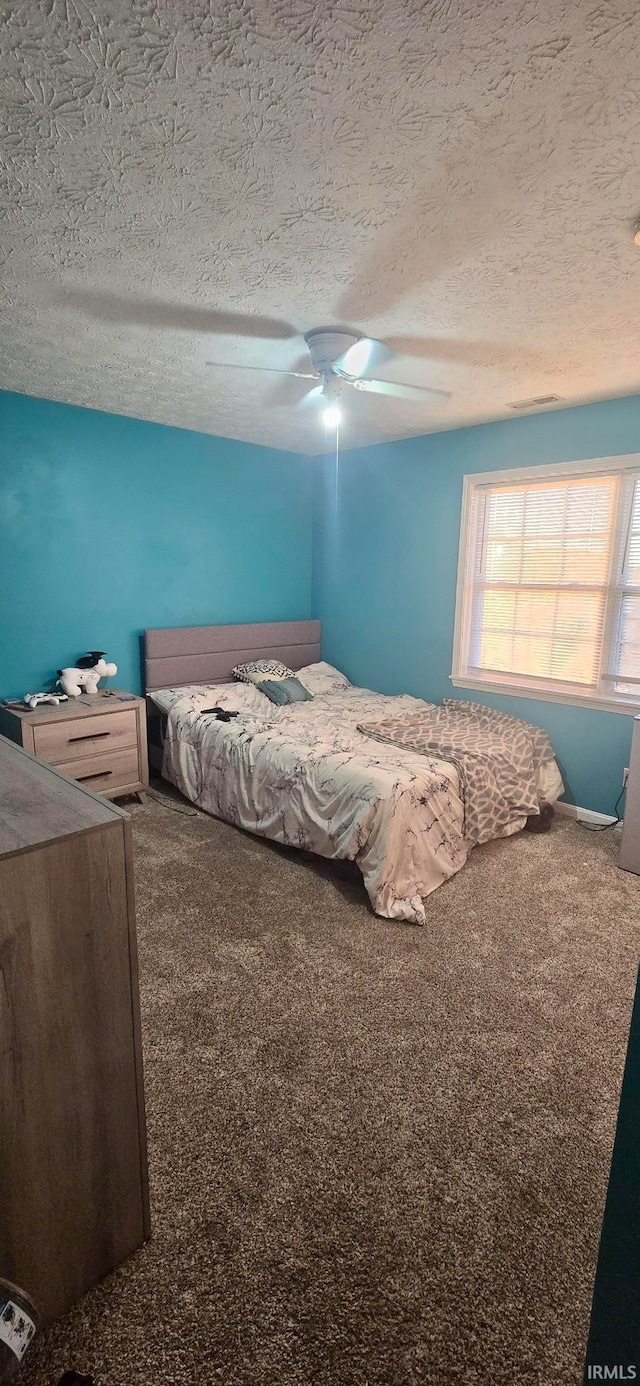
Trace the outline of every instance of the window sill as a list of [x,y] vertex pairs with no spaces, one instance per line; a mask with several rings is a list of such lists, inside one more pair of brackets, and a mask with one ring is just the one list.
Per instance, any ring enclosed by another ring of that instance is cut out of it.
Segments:
[[450,680],[454,687],[500,694],[527,700],[538,700],[582,707],[587,709],[614,712],[629,716],[640,716],[640,699],[634,702],[621,698],[607,697],[603,695],[584,695],[521,687],[517,685],[489,680],[473,679],[466,677],[450,675]]

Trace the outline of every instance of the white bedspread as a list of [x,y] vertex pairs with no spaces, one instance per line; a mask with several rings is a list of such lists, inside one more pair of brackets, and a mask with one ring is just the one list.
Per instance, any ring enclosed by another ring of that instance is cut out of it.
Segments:
[[271,710],[264,716],[250,710],[228,724],[199,712],[217,702],[209,688],[180,697],[169,710],[163,773],[194,803],[222,819],[285,844],[306,848],[324,857],[356,860],[375,912],[385,917],[425,924],[425,898],[463,865],[469,850],[462,833],[464,817],[456,768],[450,763],[373,742],[357,730],[356,723],[423,709],[430,705],[412,696],[389,697],[351,686],[332,695]]

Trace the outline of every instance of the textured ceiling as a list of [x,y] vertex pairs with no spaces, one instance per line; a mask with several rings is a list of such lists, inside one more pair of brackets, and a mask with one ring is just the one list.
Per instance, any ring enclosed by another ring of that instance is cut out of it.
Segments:
[[0,254],[5,288],[0,345],[0,386],[303,452],[319,451],[322,431],[316,411],[295,407],[305,383],[251,371],[208,366],[208,361],[289,367],[303,362],[302,333],[315,325],[340,324],[381,338],[409,338],[387,375],[452,391],[450,402],[439,408],[349,392],[342,441],[348,447],[506,415],[506,401],[553,392],[572,402],[639,390],[640,253],[631,240],[640,205],[640,144],[638,140],[640,13],[636,0],[404,0],[254,0],[184,0],[0,0],[0,79],[4,114],[0,182]]

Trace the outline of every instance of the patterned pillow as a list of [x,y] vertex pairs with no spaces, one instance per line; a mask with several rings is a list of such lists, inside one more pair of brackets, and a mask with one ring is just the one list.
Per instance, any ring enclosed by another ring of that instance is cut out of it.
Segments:
[[264,679],[257,685],[264,694],[274,703],[279,706],[291,703],[312,700],[312,696],[297,678],[293,675],[283,679]]
[[260,659],[232,668],[232,677],[240,681],[254,684],[258,684],[265,679],[278,680],[293,677],[293,671],[278,660]]

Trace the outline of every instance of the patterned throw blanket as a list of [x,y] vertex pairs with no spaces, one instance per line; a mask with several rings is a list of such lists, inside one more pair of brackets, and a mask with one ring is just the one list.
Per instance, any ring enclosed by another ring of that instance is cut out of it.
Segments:
[[529,814],[538,813],[537,772],[541,765],[555,757],[551,742],[542,729],[477,703],[446,699],[441,706],[413,714],[402,714],[377,722],[359,724],[358,730],[376,740],[423,755],[438,756],[455,764],[459,772],[465,812],[464,837],[473,844],[480,844],[523,826],[523,821]]

